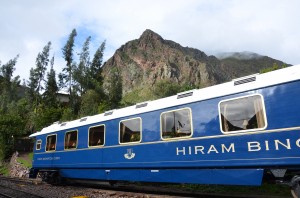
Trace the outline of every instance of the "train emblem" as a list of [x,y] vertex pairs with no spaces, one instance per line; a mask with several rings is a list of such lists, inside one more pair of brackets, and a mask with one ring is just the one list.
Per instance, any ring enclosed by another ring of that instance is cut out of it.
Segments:
[[133,159],[135,156],[135,152],[134,154],[133,149],[127,149],[127,153],[125,154],[124,155],[125,158],[131,160],[129,159]]

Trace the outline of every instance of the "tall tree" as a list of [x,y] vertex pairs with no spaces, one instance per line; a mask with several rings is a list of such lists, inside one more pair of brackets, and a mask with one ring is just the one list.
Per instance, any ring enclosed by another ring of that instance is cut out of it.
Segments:
[[36,101],[36,97],[38,97],[38,95],[36,95],[36,90],[38,86],[38,82],[37,73],[36,74],[35,69],[31,68],[30,70],[29,81],[28,79],[27,84],[28,90],[27,88],[26,94],[28,98],[28,101],[30,101],[30,106],[33,107],[35,103],[33,102]]
[[98,92],[102,94],[103,92],[102,86],[103,86],[102,68],[103,56],[105,48],[106,42],[104,40],[95,53],[91,64],[90,70],[90,74],[92,82],[93,87],[92,88],[96,90]]
[[76,93],[74,93],[72,92],[73,80],[73,74],[74,66],[76,66],[77,65],[73,63],[73,52],[75,44],[75,38],[77,35],[76,29],[73,29],[70,35],[69,36],[68,40],[64,47],[62,48],[63,58],[65,59],[66,63],[66,67],[64,68],[63,69],[62,73],[59,74],[59,84],[61,88],[65,86],[64,85],[68,83],[69,85],[68,90],[69,88],[69,102],[73,113],[76,113],[77,105],[76,106],[76,101],[75,99],[77,98]]
[[0,78],[2,78],[0,82],[0,110],[6,111],[8,103],[12,101],[17,100],[17,87],[18,87],[20,83],[19,76],[17,76],[14,78],[12,77],[15,70],[15,66],[17,62],[19,56],[18,54],[15,58],[10,60],[5,64],[0,67],[0,73],[2,77]]
[[[103,111],[108,110],[108,102],[107,97],[103,90],[103,85],[102,68],[103,54],[105,47],[105,40],[99,47],[95,53],[92,62],[88,64],[89,66],[86,71],[85,75],[86,83],[86,88],[85,86],[86,91],[81,95],[81,103],[79,115],[82,117],[82,116],[93,115],[99,112],[100,109],[101,113]],[[87,55],[83,56],[82,57],[82,58],[87,57]],[[84,46],[83,49],[87,49]]]
[[45,105],[49,107],[56,107],[57,105],[57,101],[56,97],[58,90],[58,88],[56,80],[56,74],[54,68],[53,70],[54,62],[54,55],[51,60],[51,68],[49,72],[47,74],[47,80],[45,88],[44,97]]
[[122,89],[123,91],[122,84],[122,77],[119,70],[116,68],[111,69],[110,78],[108,89],[108,102],[110,109],[114,109],[120,107],[120,103],[122,98]]
[[45,91],[43,95],[43,101],[37,110],[37,113],[33,115],[33,121],[35,130],[40,130],[44,127],[49,125],[56,121],[61,119],[62,113],[62,109],[58,107],[57,96],[58,88],[56,80],[56,74],[54,68],[53,70],[54,62],[54,55],[51,59],[50,63],[51,67],[49,72],[47,74],[47,78],[45,86]]
[[91,36],[89,36],[84,43],[82,49],[81,53],[79,53],[79,61],[80,61],[77,67],[75,68],[74,73],[74,81],[78,82],[77,83],[78,90],[81,96],[89,89],[91,85],[90,70],[90,63],[89,46],[91,38]]
[[36,60],[36,66],[35,70],[37,79],[37,85],[36,92],[38,93],[43,90],[44,90],[44,88],[42,84],[45,80],[45,76],[47,68],[48,65],[50,60],[49,58],[49,54],[51,46],[51,42],[49,41],[47,45],[44,47],[42,52],[40,53],[38,53]]
[[63,58],[64,58],[66,62],[66,66],[67,67],[63,68],[63,74],[60,75],[65,79],[65,83],[69,83],[69,94],[71,95],[72,89],[73,67],[73,53],[75,42],[75,38],[77,35],[76,29],[73,29],[70,35],[69,36],[68,40],[64,47],[62,48]]
[[36,58],[36,66],[35,68],[31,68],[30,73],[28,84],[29,89],[27,93],[28,93],[29,98],[33,107],[33,101],[36,108],[40,102],[40,92],[45,89],[44,88],[43,84],[45,81],[45,76],[50,59],[49,60],[49,55],[51,46],[51,42],[49,41],[45,47],[43,48],[42,52],[39,52]]

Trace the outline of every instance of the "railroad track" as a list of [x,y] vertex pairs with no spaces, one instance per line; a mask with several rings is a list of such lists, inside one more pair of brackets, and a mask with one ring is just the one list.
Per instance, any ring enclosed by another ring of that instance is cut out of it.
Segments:
[[[17,198],[21,197],[26,198],[41,198],[41,196],[36,195],[29,192],[24,191],[16,188],[11,187],[13,186],[3,185],[5,184],[0,183],[0,197],[11,198]],[[10,177],[0,176],[0,180],[12,182],[19,184],[19,187],[24,185],[27,184],[40,184],[43,182],[41,181],[35,180],[27,178],[14,178]]]
[[36,184],[40,184],[45,183],[40,180],[27,178],[18,178],[12,177],[0,176],[0,180],[3,180],[15,182],[27,183]]
[[[163,187],[159,185],[151,184],[128,183],[124,182],[117,183],[116,185],[112,186],[105,182],[96,182],[77,180],[72,180],[72,182],[69,181],[66,186],[53,186],[40,181],[30,179],[26,178],[24,179],[14,178],[0,177],[0,180],[5,180],[11,182],[11,184],[5,184],[10,186],[14,186],[13,191],[15,191],[15,188],[22,185],[22,189],[27,189],[25,193],[27,193],[22,195],[20,191],[18,195],[7,193],[12,190],[10,190],[4,187],[6,191],[2,190],[3,187],[0,181],[0,197],[21,197],[25,198],[30,197],[36,198],[41,197],[79,197],[77,196],[86,197],[109,197],[113,198],[120,197],[145,197],[144,195],[155,198],[168,197],[168,198],[181,197],[217,198],[265,198],[266,196],[244,195],[215,194],[197,192],[193,192],[186,190],[179,189],[175,187]],[[38,196],[27,192],[35,193],[39,191]],[[267,196],[268,198],[276,198],[273,196]]]
[[20,190],[13,188],[12,188],[5,186],[0,185],[0,197],[9,198],[21,198],[19,197],[27,198],[42,198],[42,197],[37,195]]

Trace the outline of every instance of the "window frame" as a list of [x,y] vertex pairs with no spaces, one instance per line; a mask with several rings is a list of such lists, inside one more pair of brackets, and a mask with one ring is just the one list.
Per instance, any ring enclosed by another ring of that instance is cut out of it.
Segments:
[[[142,118],[140,117],[132,117],[134,118],[124,119],[119,121],[119,130],[118,134],[119,144],[121,145],[136,144],[141,143],[142,141]],[[121,136],[120,138],[121,130],[121,122],[133,120],[136,120],[134,119],[139,119],[140,121],[140,140],[138,141],[129,142],[125,142],[121,143]]]
[[[97,125],[94,125],[90,127],[89,126],[88,133],[88,143],[87,141],[88,148],[103,147],[104,147],[105,143],[106,129],[106,128],[105,124],[101,124]],[[97,127],[101,127],[102,125],[104,128],[103,143],[104,144],[93,146],[89,146],[90,134],[90,129],[93,128]]]
[[[43,140],[40,139],[36,140],[36,150],[40,150],[41,150],[42,146],[42,141]],[[40,148],[38,149],[37,146],[40,145]]]
[[[246,95],[238,97],[236,97],[228,99],[222,100],[218,103],[219,119],[219,124],[220,130],[223,134],[227,134],[244,133],[249,133],[257,131],[265,130],[266,129],[268,125],[266,111],[264,100],[264,98],[262,94],[255,93],[255,94]],[[229,132],[223,131],[222,124],[221,104],[222,103],[230,101],[242,99],[251,97],[255,97],[253,96],[259,96],[261,100],[262,109],[263,111],[262,115],[265,123],[264,122],[264,127],[252,129],[248,129],[233,131],[227,131]]]
[[[192,109],[189,107],[185,107],[183,108],[175,109],[167,111],[162,112],[160,115],[160,136],[161,140],[165,141],[169,141],[181,139],[187,139],[192,137],[193,135],[194,130],[193,129],[193,120]],[[166,138],[163,137],[162,120],[162,115],[167,113],[179,111],[181,110],[188,110],[190,115],[189,117],[190,121],[190,126],[191,134],[187,136],[176,137]]]
[[[51,135],[47,135],[46,140],[45,148],[45,152],[55,152],[56,151],[57,139],[57,134],[49,134]],[[51,136],[55,136],[55,146],[54,150],[47,150],[48,141],[48,137]]]
[[[76,129],[72,130],[70,130],[65,132],[64,139],[64,150],[76,150],[78,146],[78,130]],[[76,132],[77,133],[77,137],[76,146],[75,148],[66,148],[66,134],[71,132]]]

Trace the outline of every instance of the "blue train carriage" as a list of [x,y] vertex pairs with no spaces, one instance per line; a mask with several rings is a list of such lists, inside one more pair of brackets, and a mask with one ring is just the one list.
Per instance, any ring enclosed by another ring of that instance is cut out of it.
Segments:
[[113,182],[122,180],[133,181],[206,184],[241,185],[260,185],[265,180],[287,182],[293,187],[294,193],[299,195],[300,145],[300,64],[264,74],[256,74],[211,87],[189,91],[158,100],[141,103],[134,106],[109,111],[101,114],[63,123],[55,123],[30,136],[35,139],[33,167],[31,176],[35,176],[39,171],[45,180],[53,182],[61,178],[99,180],[103,180]]

